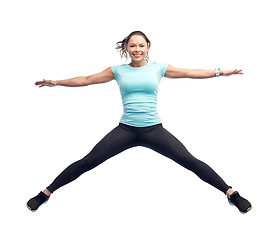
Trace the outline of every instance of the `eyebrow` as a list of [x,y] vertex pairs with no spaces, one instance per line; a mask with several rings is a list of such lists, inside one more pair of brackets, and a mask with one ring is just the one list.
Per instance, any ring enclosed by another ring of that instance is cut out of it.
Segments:
[[[143,42],[139,43],[142,44],[146,44]],[[131,43],[129,44],[134,44],[137,45],[135,43]]]

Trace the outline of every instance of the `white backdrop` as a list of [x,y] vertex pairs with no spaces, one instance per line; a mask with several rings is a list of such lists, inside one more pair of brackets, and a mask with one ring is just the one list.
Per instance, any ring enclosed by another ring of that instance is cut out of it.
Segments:
[[[276,222],[279,212],[278,174],[280,123],[279,110],[279,42],[277,1],[225,1],[221,0],[165,1],[85,1],[56,0],[42,1],[28,0],[24,1],[13,0],[0,3],[1,36],[0,52],[1,144],[1,231],[2,239],[82,239],[115,240],[196,239],[234,239],[238,236],[243,239],[265,238],[274,240],[277,233]],[[177,67],[213,69],[217,67],[224,69],[242,68],[245,75],[226,78],[194,79],[161,79],[158,97],[158,110],[164,127],[176,136],[193,155],[209,164],[231,185],[252,202],[253,210],[245,215],[240,214],[236,208],[229,206],[224,195],[171,160],[143,147],[130,149],[112,158],[59,190],[35,213],[29,211],[25,205],[28,199],[44,189],[65,167],[86,155],[94,145],[118,124],[122,114],[121,96],[116,82],[77,88],[58,87],[54,88],[39,88],[33,84],[42,79],[58,80],[101,72],[107,67],[122,63],[114,45],[134,30],[142,30],[152,42],[150,54],[152,61],[166,62]]]

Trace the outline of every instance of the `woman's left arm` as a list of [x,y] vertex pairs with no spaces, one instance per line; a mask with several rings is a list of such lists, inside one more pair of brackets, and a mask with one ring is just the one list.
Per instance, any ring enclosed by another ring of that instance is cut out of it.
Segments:
[[[197,69],[193,69],[177,68],[169,64],[167,68],[165,73],[165,77],[170,78],[207,78],[216,77],[216,70]],[[221,76],[229,76],[233,74],[243,74],[242,71],[243,70],[239,70],[235,69],[236,70],[219,70],[220,77]]]

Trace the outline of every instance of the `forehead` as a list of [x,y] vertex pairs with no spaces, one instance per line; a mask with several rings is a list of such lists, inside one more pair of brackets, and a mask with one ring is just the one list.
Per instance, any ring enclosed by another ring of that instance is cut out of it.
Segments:
[[136,43],[134,44],[146,43],[146,41],[142,36],[138,35],[135,35],[131,36],[131,37],[128,42],[129,43]]

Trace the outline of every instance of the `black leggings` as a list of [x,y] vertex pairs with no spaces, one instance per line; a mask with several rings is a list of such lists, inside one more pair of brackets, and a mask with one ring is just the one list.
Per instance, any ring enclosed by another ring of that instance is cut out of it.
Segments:
[[206,164],[192,156],[181,142],[170,133],[160,124],[147,127],[134,127],[119,123],[120,124],[109,133],[93,148],[91,152],[82,159],[73,163],[64,170],[53,182],[47,189],[52,192],[74,180],[84,173],[94,168],[106,160],[123,151],[132,147],[141,146],[149,148],[173,160],[182,166],[190,170],[203,180],[224,193],[230,188],[216,172]]

